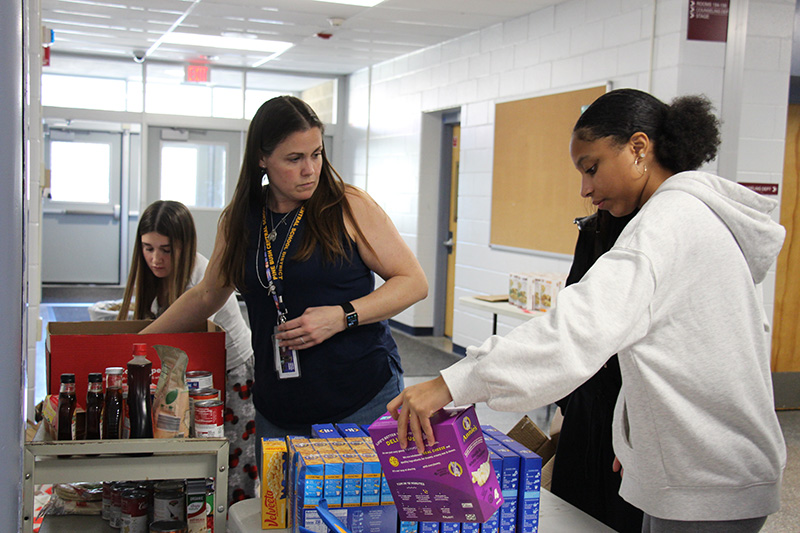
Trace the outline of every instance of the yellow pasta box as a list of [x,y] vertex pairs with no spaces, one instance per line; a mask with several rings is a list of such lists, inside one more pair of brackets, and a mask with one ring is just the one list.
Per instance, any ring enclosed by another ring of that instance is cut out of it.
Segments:
[[286,441],[282,439],[262,439],[261,511],[262,521],[262,529],[282,529],[287,527],[287,495],[286,468],[287,448]]

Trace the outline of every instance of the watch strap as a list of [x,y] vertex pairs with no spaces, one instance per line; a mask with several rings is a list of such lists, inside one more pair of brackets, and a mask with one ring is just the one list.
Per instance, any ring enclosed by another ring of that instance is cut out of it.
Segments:
[[349,329],[356,327],[358,324],[358,315],[350,302],[345,302],[338,305],[344,310],[345,316],[346,328]]

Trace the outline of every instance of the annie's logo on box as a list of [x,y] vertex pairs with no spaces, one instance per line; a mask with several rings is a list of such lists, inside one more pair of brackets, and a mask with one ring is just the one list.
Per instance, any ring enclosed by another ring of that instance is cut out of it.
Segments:
[[501,490],[490,460],[488,451],[473,406],[465,409],[443,409],[433,415],[431,423],[436,439],[436,447],[429,447],[420,455],[409,432],[409,446],[404,450],[400,448],[397,433],[397,423],[388,414],[381,417],[370,426],[369,431],[400,517],[403,521],[458,522],[486,522],[503,503]]

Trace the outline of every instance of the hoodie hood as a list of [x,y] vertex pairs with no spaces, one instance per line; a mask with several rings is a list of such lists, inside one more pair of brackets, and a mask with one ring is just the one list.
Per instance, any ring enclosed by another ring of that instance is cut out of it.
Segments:
[[770,213],[777,207],[778,202],[758,194],[739,184],[705,172],[690,171],[676,174],[667,179],[658,189],[654,195],[669,191],[683,191],[701,200],[726,224],[736,240],[745,258],[755,282],[760,284],[776,260],[785,239],[785,229],[771,218]]

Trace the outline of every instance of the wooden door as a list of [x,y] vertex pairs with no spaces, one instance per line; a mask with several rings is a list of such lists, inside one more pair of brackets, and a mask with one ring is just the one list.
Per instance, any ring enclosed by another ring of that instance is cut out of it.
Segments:
[[775,304],[773,320],[772,355],[772,372],[800,372],[800,331],[797,321],[800,316],[800,191],[797,186],[800,181],[800,104],[791,104],[788,110],[785,156],[781,201],[780,221],[787,231],[785,242],[778,259],[775,292]]
[[449,217],[449,238],[448,240],[451,244],[448,255],[447,266],[446,311],[444,334],[452,339],[453,332],[454,298],[456,254],[457,219],[458,197],[458,180],[460,145],[460,125],[457,124],[453,126],[453,136],[451,161]]

